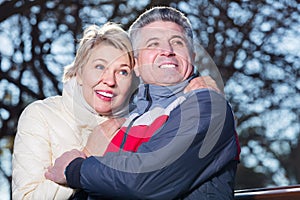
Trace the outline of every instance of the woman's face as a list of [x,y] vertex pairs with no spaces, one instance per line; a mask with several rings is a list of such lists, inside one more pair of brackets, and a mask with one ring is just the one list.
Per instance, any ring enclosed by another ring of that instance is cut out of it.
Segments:
[[83,95],[88,104],[94,108],[96,112],[102,115],[107,116],[114,115],[112,114],[127,105],[128,99],[131,93],[132,73],[132,66],[130,66],[130,61],[127,53],[112,46],[107,44],[99,44],[92,49],[87,64],[83,68],[79,74],[78,72],[77,79],[78,83],[82,86]]

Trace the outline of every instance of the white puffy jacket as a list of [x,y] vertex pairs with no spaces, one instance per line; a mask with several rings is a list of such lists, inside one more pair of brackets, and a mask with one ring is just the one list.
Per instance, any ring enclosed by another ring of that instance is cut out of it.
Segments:
[[48,166],[53,165],[56,158],[66,151],[76,148],[80,150],[85,146],[88,137],[95,126],[107,119],[98,115],[86,102],[82,95],[81,89],[74,78],[64,84],[62,96],[49,97],[43,100],[39,100],[34,102],[25,108],[19,119],[17,133],[15,138],[12,164],[13,162],[12,183],[12,192],[14,200],[25,199],[39,200],[46,199],[67,199],[74,193],[73,189],[59,185],[51,181],[45,179],[44,173]]

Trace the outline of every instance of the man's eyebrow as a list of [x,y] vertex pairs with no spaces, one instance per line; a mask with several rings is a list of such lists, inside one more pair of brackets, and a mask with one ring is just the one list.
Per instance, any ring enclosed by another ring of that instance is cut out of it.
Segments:
[[177,38],[184,40],[185,40],[185,37],[184,37],[180,35],[174,35],[170,38],[172,39]]
[[152,37],[146,40],[146,44],[154,40],[158,40],[160,38],[156,37]]

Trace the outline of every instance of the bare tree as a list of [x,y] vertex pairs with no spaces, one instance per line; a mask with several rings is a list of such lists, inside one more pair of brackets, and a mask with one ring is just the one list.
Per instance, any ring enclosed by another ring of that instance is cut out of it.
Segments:
[[[64,66],[72,62],[77,47],[76,43],[84,28],[91,24],[103,24],[108,21],[120,22],[126,30],[134,19],[146,9],[156,5],[169,5],[185,12],[191,21],[198,43],[203,49],[197,48],[200,57],[197,64],[201,72],[207,72],[215,78],[219,72],[222,78],[221,88],[224,82],[226,95],[234,108],[242,151],[237,181],[237,188],[263,187],[272,185],[289,184],[294,184],[300,181],[299,154],[299,142],[298,138],[300,131],[299,123],[300,95],[299,33],[300,28],[299,3],[295,0],[287,1],[283,0],[247,1],[202,0],[168,1],[149,1],[149,3],[137,2],[133,0],[87,1],[26,1],[16,0],[14,1],[3,1],[0,5],[0,86],[0,141],[6,141],[0,152],[0,160],[4,159],[5,150],[9,150],[8,157],[12,154],[13,141],[16,130],[18,118],[24,107],[33,101],[61,93],[62,85],[60,81]],[[11,171],[0,165],[0,173],[10,184],[11,178]],[[211,57],[217,67],[217,71],[207,64],[207,54]],[[254,178],[261,181],[249,180],[249,177]],[[299,47],[294,49],[296,41]]]

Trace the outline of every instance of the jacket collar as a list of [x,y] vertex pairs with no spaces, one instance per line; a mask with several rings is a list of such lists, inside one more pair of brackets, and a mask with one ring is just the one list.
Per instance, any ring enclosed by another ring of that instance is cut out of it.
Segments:
[[156,106],[162,107],[165,108],[178,97],[184,95],[183,92],[184,88],[188,85],[189,81],[195,76],[191,76],[190,78],[178,84],[170,86],[162,86],[147,84],[140,84],[139,89],[136,100],[137,107],[136,110],[139,114],[143,114],[146,110],[146,109],[151,103],[150,108]]
[[73,119],[75,120],[77,125],[84,127],[94,128],[97,125],[107,119],[107,117],[102,116],[97,113],[85,100],[82,93],[82,87],[77,83],[76,78],[71,78],[70,80],[65,83],[64,84],[62,96],[63,105],[70,114]]

